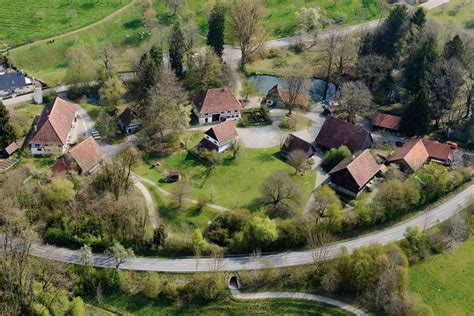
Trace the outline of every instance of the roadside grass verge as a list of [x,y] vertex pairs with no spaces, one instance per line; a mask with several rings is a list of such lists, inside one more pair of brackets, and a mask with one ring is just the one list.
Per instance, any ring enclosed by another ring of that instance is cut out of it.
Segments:
[[9,0],[0,0],[0,44],[4,43],[10,46],[17,46],[17,45],[51,37],[77,29],[93,23],[109,15],[131,1],[128,0],[76,1],[64,0],[48,1],[26,0],[19,1]]
[[474,293],[473,289],[474,279],[474,239],[473,237],[452,251],[431,257],[420,263],[410,267],[410,286],[412,291],[418,293],[423,299],[423,301],[430,305],[436,315],[470,315],[474,314]]
[[189,180],[192,187],[192,197],[196,199],[201,195],[206,195],[212,203],[235,209],[240,208],[258,209],[256,201],[260,194],[259,189],[264,180],[278,170],[285,170],[300,186],[304,192],[304,202],[308,199],[314,187],[315,179],[315,173],[310,171],[304,176],[295,175],[294,169],[280,159],[278,147],[263,149],[242,148],[238,156],[234,160],[231,153],[225,153],[223,163],[213,169],[203,164],[187,151],[182,151],[160,159],[150,159],[150,163],[159,160],[162,166],[158,171],[147,163],[143,163],[135,169],[135,173],[155,182],[166,191],[172,191],[177,183],[163,183],[159,181],[165,176],[167,170],[179,170],[183,176]]
[[175,304],[171,305],[155,300],[146,299],[140,296],[114,295],[104,299],[106,305],[113,311],[123,313],[123,312],[130,313],[134,315],[184,315],[252,315],[256,314],[261,315],[352,315],[341,309],[321,303],[313,302],[309,302],[298,300],[278,299],[251,301],[243,301],[227,298],[205,305],[197,306],[179,305]]

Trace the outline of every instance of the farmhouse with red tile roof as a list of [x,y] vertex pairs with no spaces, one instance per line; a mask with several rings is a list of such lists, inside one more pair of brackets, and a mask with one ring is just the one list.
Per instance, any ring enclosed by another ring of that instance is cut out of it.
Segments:
[[75,104],[66,101],[58,97],[57,98],[52,106],[46,106],[34,126],[33,134],[29,142],[30,147],[33,155],[51,155],[55,147],[62,153],[64,153],[68,146],[70,141],[71,132],[74,126],[76,119],[76,113],[77,109]]
[[92,136],[91,136],[86,139],[72,148],[68,153],[57,159],[52,169],[54,175],[66,171],[74,171],[80,174],[86,174],[92,172],[98,165],[102,160],[104,156],[102,151],[97,143]]
[[331,179],[331,185],[342,192],[352,196],[357,196],[364,188],[375,176],[379,172],[380,168],[368,149],[366,149],[357,156],[353,155],[345,158],[329,172]]
[[449,145],[440,143],[425,139],[416,138],[410,140],[389,157],[388,162],[393,163],[397,163],[403,171],[411,173],[416,171],[419,169],[429,160],[447,165],[452,164],[453,152]]
[[299,150],[305,153],[308,159],[309,158],[314,154],[314,149],[311,143],[308,142],[300,138],[293,134],[289,134],[282,146],[281,149],[281,153],[284,158],[288,158],[291,152]]
[[240,113],[243,108],[242,104],[228,88],[213,88],[215,89],[210,89],[206,92],[195,96],[192,101],[193,111],[198,118],[200,124],[205,124],[215,122],[222,122],[228,120],[238,120],[240,117]]

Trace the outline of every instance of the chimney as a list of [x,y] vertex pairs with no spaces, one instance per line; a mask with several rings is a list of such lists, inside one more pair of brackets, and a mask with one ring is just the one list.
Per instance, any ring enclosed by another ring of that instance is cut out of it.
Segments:
[[354,160],[356,157],[354,153],[352,156],[352,160]]
[[34,128],[34,132],[37,132],[37,125],[35,123]]

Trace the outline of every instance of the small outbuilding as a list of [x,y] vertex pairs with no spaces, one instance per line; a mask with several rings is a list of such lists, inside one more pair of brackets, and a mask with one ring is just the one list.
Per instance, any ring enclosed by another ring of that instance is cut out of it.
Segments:
[[5,159],[9,158],[11,156],[18,150],[18,146],[16,142],[13,142],[4,149],[2,153],[2,157]]
[[[285,103],[288,102],[289,94],[281,85],[277,84],[270,89],[267,94],[265,98],[266,105],[272,107],[285,107]],[[309,95],[303,93],[296,96],[295,105],[301,108],[307,108],[310,102]]]
[[134,111],[127,107],[119,116],[119,124],[122,130],[125,134],[132,134],[137,132],[140,128],[140,123],[138,117]]
[[389,131],[398,132],[400,129],[401,117],[389,114],[388,114],[377,112],[374,116],[372,120],[372,125],[377,128],[384,129]]
[[308,142],[300,138],[295,135],[290,133],[281,147],[281,154],[284,159],[288,159],[289,156],[291,152],[299,150],[300,151],[304,152],[306,154],[307,158],[310,158],[314,153],[314,149],[311,143]]

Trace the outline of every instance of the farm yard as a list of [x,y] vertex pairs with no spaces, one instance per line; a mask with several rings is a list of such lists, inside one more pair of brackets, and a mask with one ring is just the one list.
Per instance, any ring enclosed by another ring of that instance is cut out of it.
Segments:
[[76,1],[64,0],[48,1],[26,0],[18,1],[0,0],[0,49],[2,48],[2,44],[11,47],[61,34],[87,25],[97,21],[101,19],[130,2],[130,0],[92,0]]

